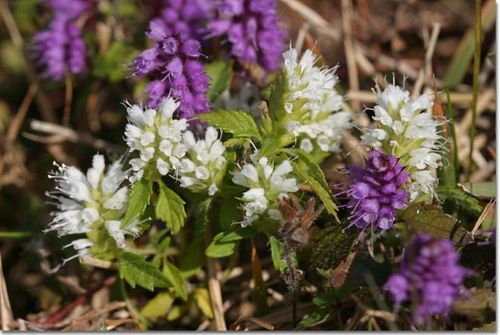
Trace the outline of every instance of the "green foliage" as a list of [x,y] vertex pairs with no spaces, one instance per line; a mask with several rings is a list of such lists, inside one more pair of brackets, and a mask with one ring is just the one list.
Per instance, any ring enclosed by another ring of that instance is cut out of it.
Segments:
[[207,289],[203,288],[198,288],[194,291],[194,295],[195,301],[198,307],[207,318],[212,319],[213,317],[213,313],[211,305],[209,293]]
[[163,266],[163,273],[172,285],[174,290],[183,300],[187,301],[187,290],[184,279],[182,278],[180,270],[174,265],[168,261],[164,261]]
[[286,268],[286,265],[282,258],[282,257],[284,250],[284,246],[282,242],[277,239],[273,236],[270,236],[269,240],[271,251],[271,255],[274,267],[276,269],[280,272],[283,273]]
[[[432,205],[417,203],[409,206],[398,213],[398,219],[406,224],[407,229],[411,233],[426,233],[438,238],[449,239],[453,239],[458,242],[463,236],[464,231],[456,228],[457,220],[451,216],[444,213],[439,207]],[[457,232],[460,230],[460,234]]]
[[135,56],[138,53],[128,45],[122,42],[113,42],[107,52],[98,54],[96,55],[92,69],[92,73],[95,77],[108,80],[111,82],[117,82],[123,80],[128,74],[127,66]]
[[[332,196],[323,173],[317,164],[312,161],[307,161],[305,160],[300,162],[293,162],[294,172],[303,180],[310,185],[313,190],[323,203],[327,212],[335,217],[339,221],[337,214],[338,207],[337,206],[332,199]],[[302,152],[303,157],[307,157]]]
[[475,217],[479,216],[482,212],[483,208],[477,199],[470,193],[466,192],[463,188],[459,187],[437,187],[436,192],[441,200],[446,200],[453,204],[453,206],[463,212]]
[[153,299],[149,300],[145,306],[141,309],[140,314],[144,317],[151,319],[159,318],[161,317],[165,317],[172,306],[175,298],[170,292],[162,292],[157,294]]
[[152,191],[152,182],[143,178],[142,180],[136,182],[132,187],[130,192],[128,206],[124,217],[122,221],[124,226],[126,226],[135,220],[140,218],[149,204]]
[[209,257],[215,258],[219,258],[226,257],[231,255],[235,252],[237,247],[242,239],[248,238],[254,236],[256,232],[255,228],[250,226],[243,228],[236,228],[235,230],[228,232],[222,232],[216,235],[213,240],[207,248],[205,254]]
[[261,140],[261,136],[258,128],[254,120],[251,115],[243,111],[225,110],[218,110],[213,112],[205,114],[200,114],[196,117],[211,125],[221,129],[229,133],[233,134],[234,137],[252,137]]
[[206,65],[206,71],[211,80],[209,88],[207,94],[211,102],[213,102],[217,99],[220,94],[230,87],[231,82],[233,73],[232,68],[232,62],[228,61],[221,60],[217,60]]
[[167,187],[164,183],[160,181],[159,183],[159,194],[157,203],[155,209],[156,216],[167,224],[167,227],[171,230],[172,234],[177,234],[184,225],[186,214],[184,207],[185,202],[172,190]]
[[333,225],[323,229],[316,234],[316,237],[312,244],[312,252],[311,259],[313,267],[321,269],[331,269],[337,267],[349,254],[354,241],[359,232],[356,228],[351,228],[347,229],[345,226],[337,225]]
[[269,98],[269,102],[268,104],[271,117],[275,121],[280,119],[285,111],[284,109],[285,99],[285,94],[287,86],[287,82],[286,78],[282,72],[276,78],[272,86]]
[[119,271],[120,277],[126,281],[133,289],[138,285],[151,291],[156,287],[164,288],[171,287],[172,285],[162,272],[151,264],[146,261],[142,256],[128,252],[124,252],[119,259]]

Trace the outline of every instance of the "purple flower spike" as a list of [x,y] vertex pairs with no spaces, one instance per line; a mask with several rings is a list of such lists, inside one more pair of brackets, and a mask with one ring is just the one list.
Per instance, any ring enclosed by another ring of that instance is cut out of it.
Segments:
[[365,168],[353,167],[349,168],[350,176],[350,187],[348,191],[349,201],[347,207],[352,210],[351,224],[359,228],[365,228],[371,225],[376,229],[390,229],[393,225],[395,215],[397,210],[405,207],[408,200],[408,193],[400,188],[410,176],[405,172],[403,167],[394,156],[385,154],[377,150],[373,150],[368,157]]
[[51,8],[55,19],[75,20],[79,18],[84,12],[90,10],[91,7],[94,1],[92,0],[45,0],[44,2],[47,6]]
[[64,78],[65,68],[72,74],[79,74],[83,73],[86,67],[86,51],[80,28],[71,22],[61,19],[57,19],[52,22],[47,30],[38,33],[34,36],[32,49],[34,58],[38,64],[44,68],[41,76],[57,81]]
[[206,95],[209,83],[209,79],[205,72],[203,64],[198,60],[201,56],[200,43],[196,40],[190,38],[182,37],[178,34],[170,35],[163,25],[153,20],[146,35],[155,41],[155,45],[151,48],[144,51],[133,61],[132,66],[135,75],[142,77],[147,77],[152,80],[146,89],[149,95],[147,105],[153,108],[157,108],[165,97],[170,95],[179,99],[180,105],[177,111],[182,118],[190,118],[197,114],[209,112],[209,101]]
[[267,71],[275,71],[279,69],[281,61],[281,56],[285,48],[284,39],[286,35],[286,31],[279,27],[278,17],[276,11],[276,4],[275,0],[221,0],[218,6],[218,10],[220,17],[211,21],[209,27],[213,36],[218,36],[226,34],[231,45],[231,54],[241,62],[249,62],[260,66]]
[[161,0],[154,4],[150,4],[160,11],[160,15],[153,20],[156,24],[161,26],[167,35],[172,35],[176,34],[200,40],[207,34],[206,21],[210,20],[213,4],[212,6],[212,1],[202,0]]
[[413,311],[413,319],[416,324],[423,324],[433,315],[442,315],[448,313],[455,299],[465,290],[462,283],[464,278],[473,272],[458,265],[459,256],[454,249],[453,244],[448,240],[440,240],[426,234],[418,234],[405,250],[403,259],[401,263],[399,272],[392,275],[384,286],[390,293],[396,304],[397,308],[403,303],[412,301],[413,297],[417,298]]

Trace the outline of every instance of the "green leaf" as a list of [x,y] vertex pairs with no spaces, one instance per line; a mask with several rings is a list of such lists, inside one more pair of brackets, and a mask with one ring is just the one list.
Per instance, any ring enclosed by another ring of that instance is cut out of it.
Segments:
[[168,280],[169,280],[173,287],[176,293],[185,301],[187,300],[187,291],[184,279],[182,278],[180,270],[176,266],[166,260],[163,265],[163,273]]
[[306,165],[295,162],[293,164],[295,173],[308,184],[310,185],[313,190],[324,204],[326,210],[332,215],[339,221],[337,214],[337,205],[333,202],[331,194],[330,189],[324,187],[325,181],[323,175],[323,179],[317,180],[314,175],[315,171],[309,169]]
[[480,215],[483,209],[479,201],[471,194],[466,192],[463,188],[457,187],[439,187],[435,190],[439,198],[439,199],[449,201],[453,206],[461,211],[469,214],[476,217]]
[[457,229],[454,229],[457,222],[456,219],[449,215],[444,213],[441,208],[433,205],[418,203],[409,206],[398,213],[398,219],[404,222],[411,233],[419,233],[423,232],[438,238],[448,239],[452,239],[458,242],[462,240],[467,231],[459,228],[460,233],[457,232]]
[[172,305],[175,299],[170,292],[161,292],[152,299],[141,309],[140,314],[147,318],[153,319],[161,317],[166,316]]
[[490,182],[482,182],[468,183],[464,185],[467,189],[469,189],[472,194],[479,197],[484,199],[489,200],[496,197],[496,182],[492,181]]
[[306,152],[300,149],[281,149],[280,151],[292,156],[299,158],[298,164],[303,165],[302,169],[308,169],[310,175],[314,178],[320,183],[322,187],[328,190],[330,189],[325,176],[323,172],[318,163],[316,163],[312,157]]
[[209,211],[213,198],[211,197],[201,202],[196,209],[194,232],[192,240],[189,244],[189,246],[185,253],[185,256],[181,259],[180,266],[183,276],[190,274],[194,274],[202,264],[204,260],[203,250],[205,233],[209,223]]
[[172,234],[178,233],[180,229],[184,226],[184,221],[186,217],[184,206],[185,202],[172,190],[167,187],[164,183],[160,181],[159,184],[159,195],[155,210],[157,218],[165,222],[167,226],[172,232]]
[[248,238],[255,235],[256,231],[254,227],[248,227],[244,228],[238,228],[234,231],[230,232],[222,232],[216,235],[211,243],[207,248],[205,252],[206,256],[214,258],[219,258],[229,256],[235,252],[237,247],[242,239]]
[[141,256],[129,252],[125,252],[120,256],[119,263],[119,273],[121,278],[126,280],[129,285],[134,288],[138,285],[152,291],[156,287],[168,288],[172,286],[171,284],[161,271],[148,262]]
[[152,192],[152,182],[147,180],[143,179],[138,181],[133,185],[129,196],[129,200],[127,210],[124,217],[122,221],[124,226],[126,226],[135,220],[140,218],[150,201],[150,197]]
[[283,260],[282,257],[284,250],[284,246],[282,242],[277,239],[273,236],[269,237],[269,241],[271,249],[271,255],[273,263],[275,269],[282,273],[283,273],[286,268],[286,265]]
[[284,112],[285,96],[287,85],[287,81],[285,76],[282,71],[276,78],[272,86],[268,104],[269,108],[270,114],[273,120],[280,120]]
[[230,87],[230,85],[233,73],[232,68],[232,62],[225,61],[221,60],[217,60],[213,62],[206,65],[206,71],[211,80],[209,88],[207,94],[211,102],[214,102],[220,94]]
[[340,263],[346,259],[349,254],[355,239],[359,232],[354,228],[350,228],[348,229],[340,225],[334,225],[325,228],[318,232],[315,239],[312,244],[312,251],[311,258],[313,266],[320,269],[329,269],[336,268]]
[[488,308],[496,310],[496,293],[489,288],[474,288],[470,290],[468,295],[459,298],[454,302],[453,307],[453,311],[459,314],[473,316],[481,316],[484,310]]
[[207,289],[203,288],[198,288],[194,291],[194,295],[195,301],[198,307],[207,318],[212,319],[213,317],[213,313],[211,305],[209,293]]
[[261,136],[258,128],[254,120],[251,115],[243,111],[227,110],[219,110],[206,114],[199,114],[197,117],[215,127],[222,129],[227,132],[233,134],[234,137],[252,137],[261,140]]

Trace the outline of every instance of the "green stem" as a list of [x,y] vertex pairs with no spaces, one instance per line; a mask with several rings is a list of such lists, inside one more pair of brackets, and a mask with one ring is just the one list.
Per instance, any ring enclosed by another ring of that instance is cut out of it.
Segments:
[[21,231],[13,232],[7,232],[4,231],[0,232],[0,238],[10,238],[14,239],[19,238],[24,238],[29,237],[33,234],[30,232],[25,232]]
[[469,134],[470,138],[469,147],[469,165],[467,173],[467,181],[470,181],[473,165],[473,161],[472,157],[476,132],[477,103],[478,98],[479,84],[480,61],[481,53],[481,0],[476,0],[475,13],[476,11],[475,32],[474,54],[473,75],[473,89],[472,112],[472,120],[470,129]]
[[147,330],[149,327],[149,323],[147,319],[140,314],[140,313],[134,306],[128,297],[128,295],[125,288],[125,283],[123,280],[123,278],[119,277],[120,279],[119,281],[120,291],[129,311],[130,312],[133,319],[135,319],[142,331],[143,330]]

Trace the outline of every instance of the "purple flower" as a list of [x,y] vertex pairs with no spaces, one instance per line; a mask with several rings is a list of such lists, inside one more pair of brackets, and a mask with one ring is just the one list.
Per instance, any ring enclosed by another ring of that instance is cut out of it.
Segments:
[[281,55],[285,48],[284,39],[286,35],[286,31],[279,27],[278,17],[276,11],[276,4],[275,0],[221,0],[218,5],[219,18],[212,20],[209,25],[212,36],[218,36],[226,34],[231,46],[231,54],[241,62],[248,62],[260,65],[265,71],[275,71],[279,69],[281,61]]
[[35,61],[43,68],[42,76],[56,81],[63,79],[66,68],[69,73],[76,74],[80,74],[84,72],[86,67],[86,50],[81,29],[75,22],[78,19],[87,11],[89,11],[94,3],[94,0],[44,0],[43,2],[52,10],[53,18],[47,29],[36,34],[33,38],[32,50]]
[[212,8],[212,1],[202,0],[163,0],[155,6],[161,8],[160,14],[157,18],[153,19],[154,23],[162,27],[165,34],[170,35],[178,34],[182,36],[186,36],[200,40],[207,34],[206,23],[211,16]]
[[44,68],[42,76],[56,81],[64,78],[66,68],[71,74],[79,74],[83,73],[86,67],[86,58],[85,45],[82,36],[81,29],[76,25],[63,19],[54,19],[47,30],[38,33],[34,36],[32,48],[35,61]]
[[392,227],[397,210],[405,207],[408,200],[408,193],[400,188],[410,176],[405,172],[403,167],[394,156],[385,154],[377,150],[373,150],[368,157],[365,168],[353,167],[349,168],[350,176],[350,187],[348,190],[349,201],[347,207],[352,210],[351,224],[359,228],[366,228],[373,224],[373,228],[388,229]]
[[414,301],[413,319],[416,324],[423,324],[433,315],[447,314],[456,298],[465,290],[462,283],[464,278],[473,272],[458,265],[459,257],[450,240],[440,240],[426,234],[417,234],[412,242],[405,250],[403,259],[401,263],[399,272],[392,275],[383,287],[388,290],[395,302],[397,309],[404,302]]
[[178,111],[181,117],[188,118],[200,113],[206,113],[209,109],[209,101],[206,93],[208,89],[209,79],[205,72],[203,64],[199,61],[200,55],[200,43],[196,40],[186,37],[182,37],[178,34],[168,35],[163,25],[152,20],[147,36],[156,42],[152,48],[143,51],[133,62],[134,74],[141,77],[148,77],[152,80],[146,89],[149,95],[147,103],[150,107],[157,108],[163,99],[170,95],[179,99],[180,103]]

